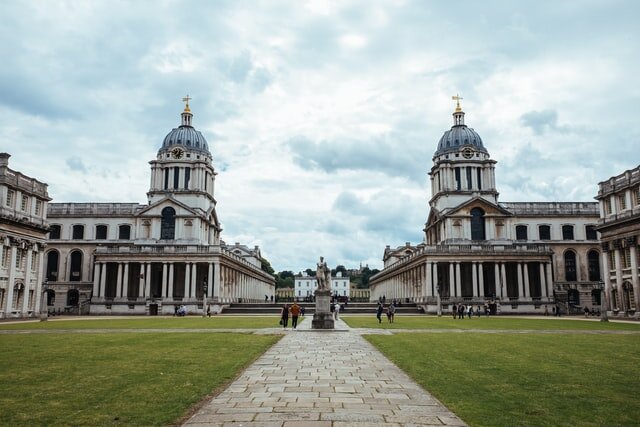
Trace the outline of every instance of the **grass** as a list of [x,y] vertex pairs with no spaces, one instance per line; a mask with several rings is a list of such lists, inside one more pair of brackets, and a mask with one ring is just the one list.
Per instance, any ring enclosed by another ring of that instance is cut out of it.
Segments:
[[210,318],[194,317],[147,317],[120,319],[101,318],[93,319],[51,319],[45,322],[22,322],[6,324],[0,323],[0,330],[62,329],[163,329],[249,329],[279,327],[279,314],[271,316],[215,316]]
[[351,327],[356,328],[411,329],[463,329],[468,330],[475,329],[498,330],[601,330],[640,331],[640,323],[602,322],[589,320],[562,318],[535,319],[516,317],[489,317],[454,319],[448,316],[439,317],[433,316],[396,316],[394,323],[388,323],[385,317],[380,325],[375,316],[352,316],[344,315],[340,317]]
[[[475,426],[617,426],[638,425],[640,418],[640,402],[637,398],[637,383],[640,376],[640,335],[581,334],[577,332],[566,334],[424,334],[400,333],[392,335],[370,335],[365,337],[395,363],[470,425]],[[515,321],[526,319],[508,319]]]
[[174,422],[186,414],[191,407],[212,391],[230,382],[239,372],[278,340],[277,336],[228,333],[220,334],[185,333],[178,334],[151,333],[145,334],[114,333],[106,334],[70,334],[66,333],[40,334],[0,335],[0,425],[15,426],[50,425],[166,425]]

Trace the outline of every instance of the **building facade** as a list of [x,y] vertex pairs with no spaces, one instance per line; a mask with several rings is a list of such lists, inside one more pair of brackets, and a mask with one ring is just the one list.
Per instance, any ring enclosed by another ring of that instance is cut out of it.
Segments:
[[[294,277],[294,296],[297,301],[311,300],[318,285],[317,280],[315,276],[310,276],[304,272],[303,273]],[[345,298],[350,298],[351,294],[350,277],[343,277],[342,272],[338,271],[335,276],[331,276],[331,287],[332,295]]]
[[2,247],[0,270],[0,318],[34,317],[41,311],[43,283],[42,268],[48,228],[47,223],[47,205],[50,200],[46,184],[13,170],[8,167],[10,155],[6,153],[0,153],[0,240]]
[[537,202],[509,203],[499,202],[495,176],[496,161],[492,160],[478,133],[465,125],[464,113],[458,103],[453,115],[453,126],[441,137],[433,158],[433,165],[429,173],[432,197],[429,202],[430,210],[424,230],[424,242],[415,246],[409,244],[393,249],[388,245],[383,255],[384,269],[371,278],[371,300],[377,300],[382,297],[414,301],[423,304],[426,311],[434,313],[453,304],[488,305],[505,313],[542,313],[557,306],[563,311],[575,310],[579,306],[600,307],[600,249],[597,232],[598,208],[595,202]]
[[168,133],[151,165],[151,176],[147,204],[127,203],[52,203],[49,207],[50,230],[49,243],[45,258],[45,273],[51,290],[55,292],[55,308],[83,312],[85,307],[93,314],[171,314],[182,304],[191,313],[202,311],[204,300],[222,304],[237,301],[262,301],[265,295],[274,295],[274,278],[261,269],[261,254],[258,247],[251,249],[241,244],[227,245],[220,237],[221,229],[217,214],[214,194],[216,174],[206,138],[192,126],[192,114],[187,100],[185,108],[181,115],[181,125]]
[[614,315],[640,317],[637,299],[640,294],[640,251],[638,247],[640,239],[640,166],[599,183],[598,199],[600,210],[600,218],[597,230],[600,231],[603,251],[602,259],[604,273],[604,280],[610,313]]

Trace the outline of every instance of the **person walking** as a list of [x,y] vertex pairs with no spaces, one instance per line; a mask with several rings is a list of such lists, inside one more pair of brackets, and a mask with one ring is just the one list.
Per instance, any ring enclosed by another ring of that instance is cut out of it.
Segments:
[[396,310],[395,306],[392,302],[388,307],[388,311],[389,323],[394,323],[395,312]]
[[335,305],[334,313],[335,315],[335,320],[338,320],[339,316],[339,313],[341,309],[341,306],[339,302],[336,302]]
[[473,306],[470,304],[468,307],[468,318],[471,319],[473,314]]
[[453,304],[452,309],[453,319],[456,319],[458,310],[458,308],[456,304]]
[[465,313],[465,306],[462,304],[461,303],[458,307],[458,318],[460,319],[464,319]]
[[379,302],[377,308],[376,312],[376,316],[380,324],[382,322],[381,319],[382,314],[384,310],[383,306],[381,302]]
[[298,317],[299,317],[301,310],[300,306],[295,302],[294,302],[290,309],[290,311],[292,319],[292,328],[295,329],[297,328]]
[[281,311],[281,321],[280,323],[282,324],[283,328],[287,328],[288,324],[289,314],[289,308],[288,304],[284,304],[284,305]]

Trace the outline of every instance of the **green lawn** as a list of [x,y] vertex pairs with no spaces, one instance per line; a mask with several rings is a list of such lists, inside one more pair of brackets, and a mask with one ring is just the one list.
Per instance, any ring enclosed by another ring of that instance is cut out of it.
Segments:
[[[575,333],[543,334],[472,334],[428,334],[400,333],[392,335],[370,335],[365,337],[395,363],[471,426],[627,426],[640,424],[640,401],[637,397],[640,374],[640,335],[599,335]],[[505,322],[500,328],[509,329]]]
[[278,340],[278,336],[228,333],[218,334],[185,333],[176,334],[157,333],[139,334],[120,333],[100,334],[72,334],[66,333],[40,334],[0,335],[0,426],[61,425],[167,425],[184,416],[190,408],[208,394],[234,379],[239,372]]
[[341,317],[350,327],[359,328],[406,329],[454,329],[519,330],[617,330],[640,331],[640,322],[636,323],[605,322],[568,318],[531,319],[518,317],[474,317],[470,319],[454,319],[448,316],[439,317],[433,316],[396,316],[394,323],[388,323],[384,317],[383,322],[379,324],[374,314],[370,316],[342,315]]
[[147,317],[120,319],[101,318],[93,319],[75,319],[71,318],[61,319],[51,319],[45,322],[23,322],[8,324],[0,323],[0,330],[45,329],[175,329],[222,329],[226,328],[235,329],[248,328],[253,329],[260,328],[279,327],[279,314],[271,316],[215,316],[210,318],[194,317]]

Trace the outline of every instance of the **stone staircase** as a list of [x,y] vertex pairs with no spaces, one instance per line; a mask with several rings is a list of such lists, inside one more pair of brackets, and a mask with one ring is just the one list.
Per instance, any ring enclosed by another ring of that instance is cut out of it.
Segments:
[[[285,303],[268,303],[233,303],[223,309],[222,314],[271,315],[278,315]],[[346,306],[342,304],[341,314],[375,315],[377,306],[377,303],[348,303]],[[396,307],[396,313],[400,315],[411,314],[423,314],[421,307],[414,303],[405,303]],[[313,314],[315,311],[315,303],[303,302],[297,304],[305,308],[305,315]],[[286,303],[290,305],[293,303]]]

